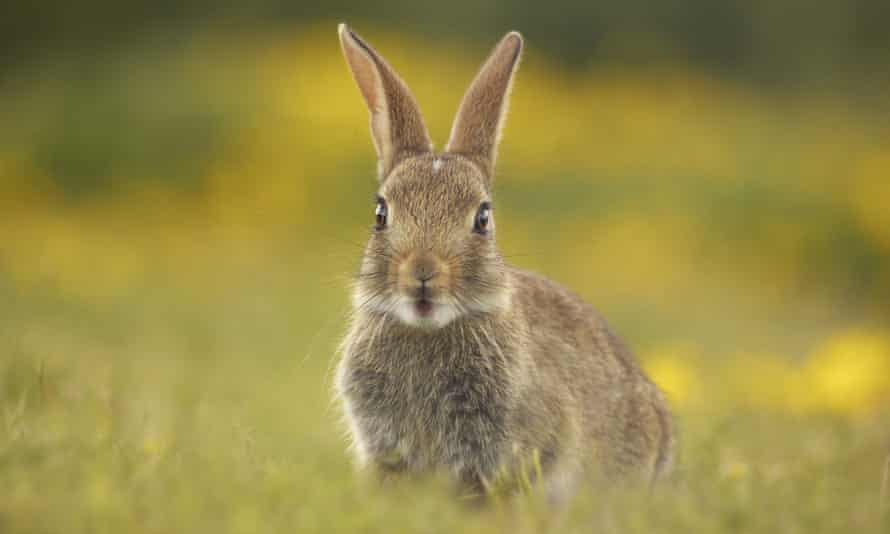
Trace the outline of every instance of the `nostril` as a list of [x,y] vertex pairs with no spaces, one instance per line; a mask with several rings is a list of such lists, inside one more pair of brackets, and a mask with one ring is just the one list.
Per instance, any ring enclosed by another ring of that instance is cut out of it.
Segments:
[[414,265],[413,273],[415,278],[420,282],[424,284],[436,277],[438,273],[433,262],[425,259],[418,262]]

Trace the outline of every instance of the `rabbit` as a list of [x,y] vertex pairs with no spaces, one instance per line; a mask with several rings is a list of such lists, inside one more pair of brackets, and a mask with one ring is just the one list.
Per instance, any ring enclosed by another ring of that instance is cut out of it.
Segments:
[[353,289],[351,322],[341,345],[334,380],[335,398],[341,403],[356,464],[386,478],[398,475],[443,472],[466,494],[486,494],[505,472],[534,457],[536,480],[555,501],[571,496],[584,479],[614,481],[636,478],[648,484],[668,473],[674,450],[672,419],[662,393],[641,369],[630,352],[590,305],[554,281],[507,265],[496,247],[492,187],[497,149],[524,40],[518,32],[508,33],[496,46],[463,97],[445,150],[435,152],[414,98],[386,60],[343,23],[338,29],[342,52],[370,112],[370,128],[377,155],[379,185],[374,222]]

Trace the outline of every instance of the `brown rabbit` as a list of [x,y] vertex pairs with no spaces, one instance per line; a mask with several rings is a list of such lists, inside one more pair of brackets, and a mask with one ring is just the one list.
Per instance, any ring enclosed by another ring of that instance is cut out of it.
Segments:
[[524,43],[519,33],[511,32],[501,40],[471,85],[462,101],[445,151],[435,153],[413,96],[380,54],[342,24],[338,29],[343,53],[369,109],[380,183],[374,224],[353,292],[353,320],[343,343],[335,387],[345,411],[357,461],[382,473],[447,471],[467,490],[480,491],[530,457],[536,455],[547,493],[554,498],[566,497],[580,480],[594,475],[611,481],[634,473],[652,481],[670,469],[673,444],[671,417],[662,395],[596,311],[571,292],[546,278],[507,266],[495,246],[495,224],[491,193],[496,152],[512,82]]

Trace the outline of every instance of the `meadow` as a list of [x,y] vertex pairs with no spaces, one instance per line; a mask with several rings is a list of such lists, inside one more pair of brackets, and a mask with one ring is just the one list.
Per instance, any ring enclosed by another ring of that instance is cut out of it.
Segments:
[[[594,304],[633,348],[647,370],[668,393],[680,429],[677,473],[651,495],[630,489],[580,495],[565,511],[550,511],[535,490],[476,509],[455,500],[442,480],[410,481],[381,489],[354,476],[330,383],[338,338],[345,330],[349,284],[373,215],[374,161],[363,104],[343,63],[332,23],[290,34],[250,34],[229,28],[81,57],[60,57],[0,88],[0,532],[622,532],[890,532],[890,130],[887,112],[848,98],[816,91],[770,92],[704,75],[680,64],[566,71],[530,47],[517,79],[500,157],[495,196],[500,247],[510,262],[560,280]],[[460,97],[486,50],[360,27],[411,85],[438,146],[445,138]]]

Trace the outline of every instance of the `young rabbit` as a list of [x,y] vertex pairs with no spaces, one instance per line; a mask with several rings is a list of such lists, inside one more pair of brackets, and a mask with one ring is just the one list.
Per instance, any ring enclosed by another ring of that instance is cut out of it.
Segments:
[[505,265],[495,245],[495,220],[491,194],[496,152],[512,82],[524,43],[519,33],[511,32],[500,41],[470,86],[462,102],[445,151],[435,152],[412,94],[384,59],[345,25],[339,25],[339,36],[345,58],[370,112],[371,131],[378,158],[379,187],[375,224],[365,251],[353,293],[354,312],[335,378],[336,392],[343,405],[358,463],[383,473],[447,471],[465,490],[484,491],[502,474],[535,457],[547,493],[555,499],[569,494],[579,481],[593,475],[610,480],[635,474],[653,481],[671,465],[673,440],[671,418],[662,395],[596,311],[571,292],[546,278]]

